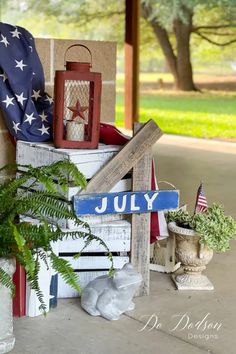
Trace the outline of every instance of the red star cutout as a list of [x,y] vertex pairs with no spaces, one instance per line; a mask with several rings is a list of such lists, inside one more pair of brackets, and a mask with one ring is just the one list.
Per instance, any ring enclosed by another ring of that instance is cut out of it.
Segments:
[[81,106],[81,105],[78,99],[77,98],[77,102],[75,106],[73,107],[66,107],[73,112],[72,118],[70,119],[74,120],[74,119],[79,116],[80,117],[84,120],[86,120],[84,113],[89,107]]

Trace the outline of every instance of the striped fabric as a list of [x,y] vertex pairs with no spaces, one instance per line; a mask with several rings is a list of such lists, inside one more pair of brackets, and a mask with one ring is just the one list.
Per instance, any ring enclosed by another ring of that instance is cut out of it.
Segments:
[[203,184],[201,183],[198,189],[197,194],[196,202],[195,207],[195,213],[204,212],[207,210],[208,206],[206,198],[203,187]]

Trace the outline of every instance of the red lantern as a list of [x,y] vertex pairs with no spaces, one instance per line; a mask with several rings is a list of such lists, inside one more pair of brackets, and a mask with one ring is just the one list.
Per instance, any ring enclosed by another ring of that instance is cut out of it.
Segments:
[[66,61],[66,70],[58,70],[55,74],[54,99],[54,120],[53,124],[54,136],[54,143],[56,147],[61,148],[90,149],[98,147],[100,123],[101,82],[101,73],[93,72],[89,72],[92,65],[92,56],[90,50],[84,45],[77,44],[69,47],[65,53],[65,58],[69,49],[76,46],[86,48],[90,55],[90,62],[72,62]]

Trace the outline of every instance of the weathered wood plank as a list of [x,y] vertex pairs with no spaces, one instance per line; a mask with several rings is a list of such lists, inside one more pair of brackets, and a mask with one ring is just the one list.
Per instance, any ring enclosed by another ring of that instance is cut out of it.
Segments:
[[[118,220],[120,221],[105,222],[107,223],[91,225],[91,232],[98,237],[100,237],[106,244],[111,252],[130,252],[131,227],[131,223],[125,220]],[[71,237],[67,237],[69,238],[59,241],[59,253],[76,253],[81,251],[84,246],[84,239],[74,239]],[[90,252],[104,252],[106,251],[103,246],[98,243],[97,241],[93,240],[86,248],[83,253]],[[80,231],[83,231],[82,227]]]
[[140,130],[122,149],[116,156],[105,165],[103,169],[98,172],[91,180],[88,185],[86,189],[80,192],[82,194],[104,192],[109,192],[114,185],[130,171],[143,156],[148,149],[162,136],[162,131],[154,121],[150,119]]
[[[80,295],[76,290],[72,288],[67,284],[66,284],[62,278],[59,273],[58,278],[58,298],[66,298],[79,297]],[[82,289],[91,281],[97,277],[103,275],[107,274],[108,272],[107,270],[103,271],[101,270],[99,271],[93,271],[79,272],[75,272],[78,274],[79,278],[80,285]]]
[[[143,213],[141,214],[132,214],[131,231],[131,262],[137,271],[142,274],[143,280],[142,285],[136,295],[141,296],[149,294],[150,274],[149,268],[150,258],[150,213]],[[152,158],[150,149],[146,149],[145,153],[141,159],[136,163],[133,169],[132,191],[143,190],[150,190],[151,186],[151,168]],[[134,126],[134,131],[137,132],[142,125],[137,123]],[[141,130],[136,134],[138,135]]]
[[[112,188],[110,192],[113,193],[117,193],[131,190],[131,182],[132,184],[131,176],[128,177],[130,178],[125,178],[121,180]],[[78,186],[71,186],[69,182],[68,183],[68,188],[66,191],[62,191],[62,190],[58,184],[57,190],[69,201],[72,201],[73,197],[82,189]],[[36,190],[42,191],[46,189],[42,183],[38,183],[34,185],[33,189],[31,189],[31,191]],[[33,183],[34,179],[30,179],[24,184],[23,185],[24,188],[27,188]],[[17,172],[17,177],[20,177],[22,174],[22,172]]]
[[95,193],[79,195],[74,197],[74,210],[78,216],[85,215],[121,214],[144,213],[177,208],[179,199],[177,190],[156,190],[154,191],[147,191],[111,193]]
[[[103,256],[99,255],[99,256],[91,254],[88,256],[83,255],[77,259],[73,259],[73,254],[68,256],[66,254],[66,256],[59,254],[59,257],[68,261],[72,267],[74,269],[80,271],[78,270],[82,270],[97,269],[95,270],[104,269],[109,269],[111,266],[111,262],[108,258],[107,256]],[[129,257],[127,256],[113,256],[113,260],[114,268],[118,269],[122,268],[125,264],[129,262]]]

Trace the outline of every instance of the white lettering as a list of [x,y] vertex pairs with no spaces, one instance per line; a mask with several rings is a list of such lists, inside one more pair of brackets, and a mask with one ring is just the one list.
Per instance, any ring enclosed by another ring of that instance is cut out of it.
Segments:
[[147,328],[147,327],[151,327],[147,330],[150,331],[154,329],[158,329],[162,328],[162,323],[158,322],[159,320],[157,315],[155,314],[153,314],[150,316],[145,315],[140,318],[142,319],[144,317],[148,317],[148,319],[145,324],[139,331],[141,332]]
[[200,321],[197,321],[195,325],[195,327],[199,330],[202,325],[203,325],[202,331],[204,331],[206,329],[207,323],[206,319],[207,319],[210,314],[211,313],[207,313],[204,318]]
[[[179,321],[174,328],[171,329],[171,331],[176,331],[174,330],[179,329],[181,331],[182,331],[188,326],[189,322],[189,320],[190,320],[188,315],[187,314],[186,312],[185,314],[181,315],[182,314],[178,315],[174,315],[173,317],[178,317],[182,316],[181,317]],[[180,328],[178,327],[182,324],[183,326]],[[183,323],[184,319],[185,321],[184,326]]]
[[120,207],[118,204],[119,200],[119,196],[116,196],[114,199],[114,208],[116,212],[121,212],[125,211],[127,199],[127,195],[123,195],[122,200],[122,204]]
[[140,207],[136,205],[135,206],[136,196],[134,193],[132,196],[131,194],[131,208],[130,206],[131,211],[139,211],[140,209]]
[[157,198],[158,194],[158,192],[157,192],[153,194],[151,198],[149,196],[146,192],[146,194],[144,194],[144,198],[146,199],[147,203],[147,208],[148,210],[152,210],[154,200]]
[[102,202],[101,207],[97,207],[96,206],[95,211],[100,214],[105,212],[105,211],[107,208],[107,202],[108,200],[107,199],[109,198],[105,197],[103,199],[102,197]]

